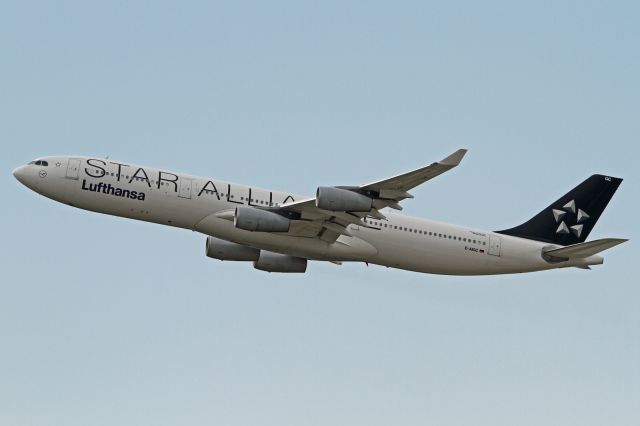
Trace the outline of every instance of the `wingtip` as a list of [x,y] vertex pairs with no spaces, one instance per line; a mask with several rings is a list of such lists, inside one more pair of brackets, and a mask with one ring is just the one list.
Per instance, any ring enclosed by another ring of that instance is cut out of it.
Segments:
[[467,149],[459,149],[453,153],[442,160],[441,159],[440,163],[446,165],[457,166],[462,160],[467,152]]

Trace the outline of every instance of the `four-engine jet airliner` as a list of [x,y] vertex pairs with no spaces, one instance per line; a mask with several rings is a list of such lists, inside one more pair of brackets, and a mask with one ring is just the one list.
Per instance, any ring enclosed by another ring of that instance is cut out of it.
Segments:
[[457,166],[467,151],[460,149],[440,161],[400,175],[362,185],[318,187],[314,197],[307,197],[104,159],[78,156],[43,156],[13,171],[17,180],[34,191],[51,199],[82,209],[193,230],[206,235],[206,255],[214,259],[252,262],[256,269],[272,272],[305,272],[308,260],[343,262],[363,262],[425,273],[460,275],[507,274],[570,267],[586,268],[604,263],[599,253],[627,239],[607,238],[584,242],[623,179],[597,174],[593,175],[522,225],[500,231],[485,231],[424,219],[382,212],[386,208],[401,210],[400,201],[414,197],[408,191]]

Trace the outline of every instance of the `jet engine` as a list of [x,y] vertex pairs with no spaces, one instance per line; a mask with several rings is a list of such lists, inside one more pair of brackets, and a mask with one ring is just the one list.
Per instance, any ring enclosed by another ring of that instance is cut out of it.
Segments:
[[290,220],[285,217],[273,212],[254,208],[242,207],[237,207],[235,211],[234,220],[235,227],[241,229],[249,231],[270,232],[288,232],[290,225]]
[[206,242],[206,256],[214,259],[236,261],[257,261],[259,258],[260,250],[244,245],[208,236]]
[[306,271],[307,263],[307,259],[281,254],[268,251],[260,250],[259,257],[254,263],[254,268],[260,270],[270,272],[293,273],[303,273]]
[[367,212],[371,210],[374,201],[369,197],[349,190],[333,187],[318,187],[316,193],[316,207],[326,210],[333,211],[342,211]]

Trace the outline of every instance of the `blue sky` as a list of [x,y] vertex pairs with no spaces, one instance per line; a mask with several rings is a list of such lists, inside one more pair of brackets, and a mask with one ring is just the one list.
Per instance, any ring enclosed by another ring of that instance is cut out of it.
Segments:
[[[640,421],[640,324],[637,239],[640,71],[640,8],[637,2],[241,2],[24,2],[4,3],[0,8],[0,127],[3,204],[0,299],[0,423],[15,425],[79,425],[324,424],[637,425]],[[591,271],[569,270],[499,277],[442,277],[361,265],[311,264],[306,275],[265,274],[245,265],[206,259],[202,234],[80,211],[39,197],[12,179],[11,169],[43,154],[93,155],[310,195],[317,185],[360,184],[430,163],[461,147],[470,149],[461,167],[414,190],[415,198],[403,204],[407,214],[495,230],[521,223],[594,172],[626,178],[590,237],[628,237],[633,241],[607,252],[605,264]]]

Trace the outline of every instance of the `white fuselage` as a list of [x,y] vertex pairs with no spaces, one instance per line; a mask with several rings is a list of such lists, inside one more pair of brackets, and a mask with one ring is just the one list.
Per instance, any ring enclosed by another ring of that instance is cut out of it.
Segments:
[[272,207],[306,198],[298,195],[264,189],[103,159],[80,157],[57,156],[44,158],[48,166],[31,165],[23,166],[14,172],[19,181],[31,189],[47,197],[82,209],[193,230],[211,236],[260,249],[309,259],[335,261],[360,261],[419,272],[458,275],[476,275],[526,272],[572,266],[583,266],[603,263],[600,256],[558,263],[550,263],[544,260],[541,253],[549,244],[425,219],[385,213],[386,220],[366,219],[368,227],[350,225],[348,229],[352,236],[341,235],[334,243],[328,243],[316,237],[319,229],[314,223],[301,221],[293,226],[289,233],[250,232],[236,228],[232,222],[215,214],[241,206]]

